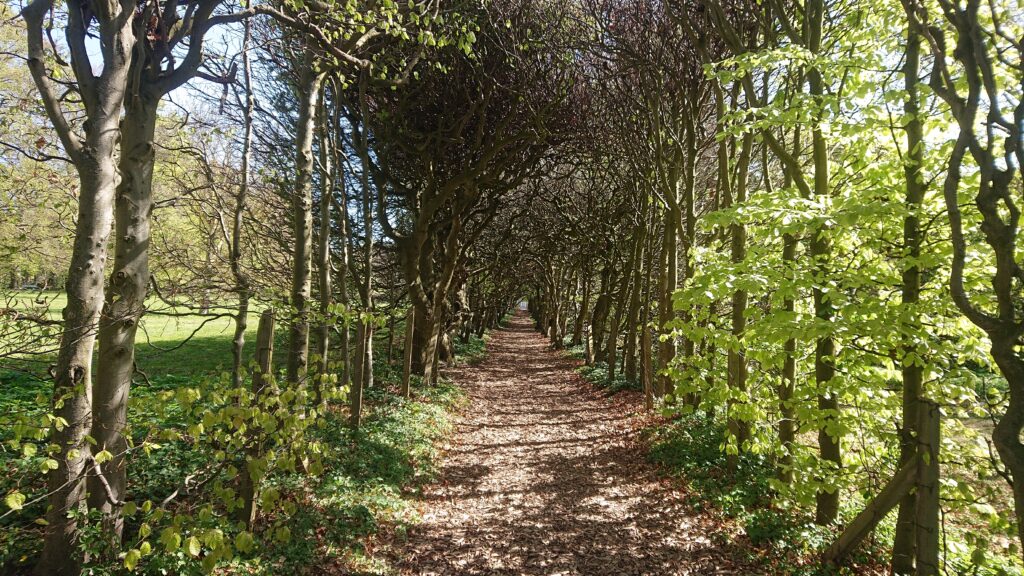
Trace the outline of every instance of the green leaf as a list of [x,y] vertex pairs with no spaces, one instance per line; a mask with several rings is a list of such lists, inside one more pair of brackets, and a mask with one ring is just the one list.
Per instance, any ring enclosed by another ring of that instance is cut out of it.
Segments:
[[26,496],[18,491],[14,491],[5,496],[5,504],[12,510],[21,510],[26,500]]
[[134,570],[142,556],[141,551],[137,549],[130,549],[126,554],[124,560],[124,565],[127,570],[132,571]]
[[235,538],[235,546],[241,553],[248,553],[253,549],[254,539],[253,535],[247,531],[242,531]]
[[106,450],[103,450],[98,453],[94,455],[94,459],[97,464],[102,464],[109,461],[113,459],[113,454]]
[[201,544],[198,538],[192,536],[187,539],[186,544],[186,549],[189,554],[194,557],[198,557],[201,551]]
[[160,537],[160,542],[163,544],[166,551],[171,552],[177,550],[181,543],[181,537],[179,533],[170,527],[163,530]]

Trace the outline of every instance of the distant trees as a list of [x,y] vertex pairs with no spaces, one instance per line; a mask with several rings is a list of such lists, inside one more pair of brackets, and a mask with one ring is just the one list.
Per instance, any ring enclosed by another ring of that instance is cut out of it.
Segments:
[[[477,239],[505,207],[506,196],[539,170],[541,160],[562,127],[572,120],[567,111],[571,77],[562,61],[557,34],[565,25],[558,14],[522,1],[495,5],[496,14],[487,16],[471,12],[464,14],[474,25],[473,59],[453,52],[439,59],[438,66],[422,71],[417,80],[373,96],[368,119],[376,139],[371,167],[377,191],[378,220],[384,234],[396,244],[413,310],[412,370],[429,382],[435,379],[450,302],[468,278],[459,276]],[[539,32],[545,36],[526,38]]]

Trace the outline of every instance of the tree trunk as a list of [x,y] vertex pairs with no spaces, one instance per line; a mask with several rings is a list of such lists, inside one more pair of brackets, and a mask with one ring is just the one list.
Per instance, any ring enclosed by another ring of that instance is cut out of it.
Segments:
[[415,311],[414,310],[415,317],[413,338],[412,342],[413,346],[413,360],[412,369],[415,374],[423,375],[425,371],[427,363],[427,350],[432,332],[432,309],[429,305],[425,310],[419,306],[414,305]]
[[[68,302],[62,314],[63,325],[54,369],[53,413],[64,425],[50,428],[50,444],[58,448],[49,455],[58,465],[47,473],[47,512],[43,549],[34,573],[49,576],[74,576],[80,572],[82,558],[78,546],[78,525],[72,514],[78,512],[85,494],[85,474],[90,452],[85,439],[90,433],[92,402],[91,367],[95,338],[104,302],[104,278],[118,174],[114,159],[119,133],[119,120],[128,83],[134,34],[133,4],[112,2],[97,14],[71,9],[65,26],[73,68],[86,117],[81,124],[85,137],[76,136],[45,65],[49,59],[43,32],[44,22],[52,13],[53,1],[33,0],[21,13],[26,25],[27,64],[49,119],[79,177],[78,211],[65,290]],[[85,15],[98,21],[96,29],[102,47],[102,71],[97,75],[91,67],[85,37],[90,27]]]
[[1024,360],[1016,353],[1017,337],[1008,338],[993,338],[991,353],[1000,371],[1006,379],[1009,387],[1009,401],[1006,411],[997,423],[993,432],[993,441],[1002,462],[1009,472],[1012,479],[1011,487],[1013,492],[1019,540],[1024,543],[1024,444],[1020,441],[1021,433],[1024,428]]
[[919,408],[917,429],[918,433],[918,466],[914,494],[916,501],[915,514],[916,536],[916,576],[937,576],[939,572],[940,540],[940,463],[939,459],[940,441],[940,410],[937,404],[924,400],[919,400],[917,404]]
[[574,325],[572,341],[572,346],[579,346],[582,342],[587,315],[590,303],[591,293],[591,275],[588,264],[584,264],[584,272],[581,274],[583,287],[582,290],[582,298],[579,311],[576,318]]
[[39,575],[77,575],[80,569],[81,555],[77,549],[78,529],[76,520],[68,514],[78,511],[85,495],[85,475],[91,452],[84,438],[90,434],[92,403],[91,367],[95,337],[104,300],[104,267],[111,228],[115,192],[116,170],[113,158],[113,138],[100,140],[97,147],[76,164],[80,183],[78,215],[66,288],[67,305],[63,311],[63,327],[54,371],[53,414],[67,422],[63,428],[51,427],[50,443],[61,448],[53,457],[59,465],[47,474],[47,522],[43,551],[34,572]]
[[421,330],[420,317],[416,321],[416,328],[421,332],[425,332],[425,339],[422,350],[423,357],[422,361],[423,375],[423,383],[429,385],[433,383],[435,375],[434,372],[435,364],[434,360],[437,354],[440,320],[438,307],[432,304],[430,310],[429,314],[424,316],[423,320],[424,324]]
[[[730,388],[744,396],[747,392],[747,364],[742,340],[746,327],[746,312],[748,295],[746,290],[737,289],[733,292],[731,306],[731,331],[734,341],[728,351],[727,365]],[[747,177],[750,159],[753,134],[749,132],[743,136],[740,153],[736,162],[737,176],[734,197],[730,199],[730,204],[746,202]],[[746,255],[746,228],[744,224],[737,222],[730,225],[731,247],[731,262],[735,265],[741,265]],[[734,409],[731,405],[728,425],[730,433],[736,438],[738,452],[742,452],[744,443],[748,440],[750,433],[750,423],[734,415]],[[731,454],[728,460],[730,470],[735,471],[738,465],[738,458]]]
[[[694,119],[694,115],[692,111],[685,116],[686,127],[685,146],[686,150],[683,177],[683,191],[681,197],[683,224],[680,261],[685,286],[691,283],[694,275],[693,256],[696,240],[695,192],[696,180],[696,171],[699,153],[697,145],[697,129]],[[696,343],[690,337],[683,337],[683,358],[686,366],[692,366]],[[700,395],[696,393],[687,394],[686,403],[696,409],[700,402]],[[689,324],[692,320],[692,311],[687,309],[682,312],[683,321]]]
[[[340,249],[340,261],[337,266],[338,276],[334,282],[338,287],[338,297],[345,310],[346,317],[342,319],[339,346],[343,362],[340,386],[350,386],[352,381],[352,354],[350,338],[351,330],[351,320],[347,315],[351,312],[348,291],[348,280],[350,261],[350,243],[348,201],[348,191],[340,156],[343,150],[342,135],[342,111],[340,106],[334,106],[333,123],[333,130],[338,140],[337,144],[332,148],[333,188],[339,196],[338,203],[334,212],[337,220],[338,236],[338,245]],[[331,77],[333,94],[340,94],[339,80],[336,75]]]
[[407,238],[401,239],[400,250],[403,260],[404,273],[409,286],[410,298],[416,310],[413,339],[413,373],[423,375],[428,371],[428,365],[433,365],[426,353],[433,330],[433,294],[427,292],[428,281],[432,282],[435,245],[434,237],[426,229],[426,224],[417,220],[416,227]]
[[412,341],[414,333],[415,317],[415,306],[411,305],[406,316],[405,336],[404,343],[404,358],[401,391],[402,396],[407,398],[411,396],[410,382],[412,372],[413,350]]
[[[667,207],[664,214],[662,252],[661,258],[663,266],[659,284],[659,298],[658,321],[659,331],[664,332],[666,325],[673,319],[672,295],[676,288],[678,275],[677,266],[678,260],[677,229],[675,224],[679,217],[679,209],[677,204],[673,202],[671,206]],[[674,390],[672,379],[667,370],[675,356],[675,345],[674,338],[670,336],[659,343],[658,350],[659,361],[658,366],[660,372],[657,379],[656,392],[662,396],[672,394]]]
[[364,226],[364,240],[363,244],[364,270],[361,293],[365,317],[359,324],[359,355],[357,377],[352,387],[350,397],[351,426],[356,429],[361,424],[363,392],[373,386],[373,305],[373,211],[369,177],[369,127],[366,121],[369,117],[366,99],[366,86],[369,80],[365,69],[360,77],[359,90],[359,101],[361,116],[364,121],[360,134],[359,150],[361,167],[360,182],[362,197],[362,215]]
[[[832,387],[832,381],[835,375],[835,344],[832,334],[826,334],[817,339],[815,350],[815,380],[818,393],[818,410],[823,414],[818,433],[819,450],[822,461],[829,466],[828,476],[835,478],[840,475],[842,466],[841,439],[830,432],[838,418],[840,408],[838,395]],[[832,252],[828,226],[823,224],[819,229],[813,231],[810,243],[810,254],[814,264],[815,286],[813,290],[814,311],[818,323],[823,326],[831,326],[834,314],[833,308],[824,291],[830,274],[829,263]],[[830,195],[829,161],[826,140],[819,121],[812,132],[812,152],[814,168],[814,195],[822,199]],[[815,521],[822,525],[834,523],[839,513],[839,491],[833,487],[820,490],[816,497]],[[824,0],[810,0],[807,7],[809,27],[808,49],[815,54],[820,50],[824,12]],[[811,68],[808,73],[810,93],[813,99],[820,101],[824,94],[824,82],[820,70]]]
[[[904,330],[900,347],[903,391],[902,406],[902,428],[900,432],[900,466],[913,460],[917,445],[918,404],[922,393],[923,379],[923,368],[916,359],[917,351],[913,335],[919,328],[919,315],[916,308],[919,301],[921,286],[921,272],[919,261],[921,250],[921,237],[919,213],[926,189],[921,173],[923,162],[923,128],[919,117],[918,88],[921,41],[911,24],[908,28],[907,45],[903,72],[907,96],[903,107],[909,121],[905,127],[907,146],[904,171],[906,189],[905,204],[908,211],[903,223],[903,251],[910,264],[902,269],[902,302],[907,325]],[[906,575],[915,573],[916,542],[915,531],[916,495],[911,494],[904,497],[899,506],[893,547],[891,568],[894,575]]]
[[462,222],[460,217],[456,216],[452,220],[444,242],[443,253],[439,256],[443,263],[432,287],[431,330],[427,343],[426,354],[428,361],[425,367],[424,376],[424,383],[431,384],[436,384],[439,375],[438,371],[439,349],[444,324],[445,302],[457,267],[459,255],[459,236],[462,230]]
[[353,378],[349,394],[350,412],[350,426],[356,430],[361,424],[363,405],[363,395],[368,383],[372,386],[372,363],[367,362],[368,358],[372,360],[372,325],[363,321],[357,323],[356,334],[357,341],[355,355]]
[[638,341],[640,334],[638,323],[641,310],[642,275],[644,271],[643,253],[632,271],[633,275],[631,296],[626,318],[623,372],[626,380],[633,383],[638,382]]
[[[558,329],[559,333],[559,342],[563,343],[567,333],[568,323],[573,295],[573,289],[567,287],[560,295],[562,312]],[[565,284],[570,285],[574,283],[571,277]],[[572,270],[567,268],[567,274]]]
[[115,201],[115,259],[106,294],[106,301],[99,324],[97,369],[93,393],[92,435],[95,440],[94,453],[105,450],[114,456],[100,466],[103,478],[92,474],[88,481],[89,507],[103,512],[105,532],[113,545],[119,547],[123,522],[119,508],[126,497],[127,483],[125,453],[128,446],[123,434],[127,423],[127,406],[134,368],[135,334],[144,311],[149,280],[148,253],[152,204],[152,186],[156,109],[159,99],[140,92],[132,96],[125,104],[126,112],[121,124],[120,182],[117,187]]
[[437,383],[439,376],[439,363],[444,344],[443,341],[443,324],[441,319],[443,312],[443,308],[435,310],[435,317],[439,318],[434,325],[434,333],[431,340],[433,345],[433,351],[431,355],[430,370],[429,374],[425,375],[425,381],[432,385]]
[[563,348],[563,342],[559,330],[561,323],[561,317],[563,313],[560,293],[562,272],[553,266],[549,266],[548,273],[550,277],[546,286],[547,292],[546,298],[551,314],[547,317],[546,333],[554,349],[559,350]]
[[637,254],[634,247],[626,269],[622,274],[621,281],[618,292],[618,297],[615,303],[612,321],[609,327],[609,332],[605,354],[608,367],[608,383],[615,381],[617,365],[617,353],[620,325],[629,296],[632,269],[635,265]]
[[292,196],[292,210],[294,241],[292,260],[292,278],[290,294],[290,305],[294,315],[291,323],[289,351],[286,369],[287,379],[292,386],[305,380],[308,368],[309,330],[309,302],[311,294],[312,234],[312,173],[314,164],[312,146],[316,113],[322,75],[313,67],[314,51],[308,50],[302,63],[297,91],[299,107],[296,129],[295,181]]
[[392,310],[388,318],[388,333],[386,347],[385,360],[389,366],[392,362],[394,339],[394,334],[396,319],[396,317]]
[[242,49],[242,66],[245,95],[243,113],[243,135],[241,157],[241,183],[235,199],[235,206],[233,214],[231,244],[229,256],[229,265],[235,281],[235,290],[239,300],[234,319],[235,326],[232,342],[232,380],[234,387],[239,388],[243,385],[243,372],[245,336],[249,311],[250,291],[249,281],[242,269],[242,229],[251,180],[251,171],[253,127],[252,117],[254,105],[249,47],[251,43],[252,31],[252,19],[246,19],[244,26]]
[[326,98],[321,96],[321,113],[318,120],[320,128],[320,145],[319,149],[321,169],[321,184],[319,208],[319,221],[317,258],[320,323],[318,327],[317,349],[320,359],[315,390],[315,401],[318,406],[322,404],[324,396],[324,388],[328,382],[331,323],[329,319],[332,302],[330,238],[331,234],[331,210],[333,191],[333,152],[329,152],[327,148],[332,148],[331,141],[326,129],[326,108],[323,104]]
[[604,360],[604,351],[600,345],[604,340],[605,327],[609,311],[610,296],[609,293],[610,287],[613,282],[611,279],[611,264],[607,264],[602,268],[600,279],[599,294],[595,304],[591,322],[590,344],[593,355],[593,362],[599,362]]
[[[784,344],[784,361],[778,395],[780,417],[778,428],[779,439],[782,451],[778,467],[778,476],[780,481],[787,485],[791,485],[794,479],[794,464],[793,455],[796,436],[796,419],[793,397],[795,393],[796,365],[796,340],[790,336]],[[797,239],[792,234],[785,234],[783,240],[783,265],[790,274],[796,258]],[[795,316],[795,300],[788,296],[783,303],[783,310],[791,317]]]
[[[649,325],[651,312],[651,297],[652,285],[650,273],[645,273],[643,283],[642,306],[639,321],[640,345],[640,358],[639,365],[641,382],[644,393],[644,399],[645,409],[649,410],[653,409],[654,393],[654,380],[652,372],[652,354],[651,329]],[[648,240],[645,248],[648,253],[653,252],[653,234],[647,234]]]
[[[607,380],[609,383],[613,382],[616,376],[618,339],[619,335],[619,326],[621,322],[622,308],[621,304],[617,302],[615,305],[611,323],[609,324],[608,337],[605,350],[605,358],[607,366]],[[624,287],[620,287],[620,295],[625,293]],[[628,277],[625,273],[622,277],[628,281]]]
[[623,372],[627,381],[636,383],[637,373],[637,321],[640,310],[640,301],[642,289],[642,276],[644,268],[645,246],[647,224],[646,219],[646,196],[642,199],[637,228],[634,232],[632,252],[632,264],[627,273],[631,276],[630,281],[631,288],[629,301],[627,306],[625,332]]

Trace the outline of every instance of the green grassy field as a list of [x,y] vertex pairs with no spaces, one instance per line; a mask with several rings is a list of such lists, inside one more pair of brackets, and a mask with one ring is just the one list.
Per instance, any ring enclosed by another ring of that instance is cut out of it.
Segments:
[[[168,310],[165,304],[156,300],[147,303],[152,313],[145,315],[140,325],[136,345],[136,362],[139,369],[152,379],[167,375],[182,376],[203,375],[231,368],[231,341],[234,325],[232,318],[194,315]],[[51,319],[59,319],[66,304],[65,294],[49,291],[45,292],[18,292],[8,295],[8,307],[24,311],[28,310],[41,311]],[[8,363],[7,368],[27,369],[31,372],[37,372],[52,360],[52,355],[43,355],[25,363]],[[247,333],[247,350],[255,334],[258,312],[250,314]]]

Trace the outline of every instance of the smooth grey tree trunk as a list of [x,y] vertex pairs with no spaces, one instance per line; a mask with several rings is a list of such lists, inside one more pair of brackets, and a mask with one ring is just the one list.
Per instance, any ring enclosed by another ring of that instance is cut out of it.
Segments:
[[[838,475],[842,466],[841,439],[829,432],[840,409],[838,394],[831,391],[832,381],[835,375],[835,342],[831,334],[818,337],[815,348],[815,381],[818,392],[818,409],[828,415],[823,418],[818,431],[819,454],[822,460],[834,466],[834,470],[829,474]],[[814,270],[816,281],[813,293],[815,318],[822,325],[830,325],[834,314],[833,306],[826,297],[822,286],[829,274],[829,262],[832,252],[828,229],[824,225],[821,229],[813,231],[810,243],[810,255],[815,263]],[[826,139],[819,123],[812,132],[812,152],[814,168],[814,195],[822,199],[830,195],[829,156]],[[822,525],[832,524],[838,518],[839,506],[839,490],[822,489],[816,496],[815,522]],[[818,52],[821,47],[825,6],[822,0],[814,0],[808,3],[808,46],[811,52]],[[820,99],[826,90],[821,72],[812,68],[808,73],[811,98]]]
[[235,198],[235,207],[233,213],[231,243],[229,258],[229,264],[234,280],[238,303],[234,319],[235,326],[232,342],[232,381],[237,389],[243,385],[243,369],[245,341],[250,303],[250,285],[248,277],[242,269],[242,238],[244,219],[251,181],[250,175],[252,156],[254,97],[252,87],[251,64],[249,50],[252,37],[252,20],[247,18],[244,26],[242,50],[242,65],[244,96],[240,186]]
[[108,450],[114,457],[101,465],[102,477],[92,474],[88,481],[89,507],[103,512],[106,531],[114,547],[119,545],[123,521],[120,511],[127,489],[126,451],[128,446],[123,434],[127,423],[127,407],[134,367],[135,337],[139,322],[143,316],[149,281],[148,249],[150,238],[156,109],[160,98],[137,92],[125,104],[126,112],[121,124],[120,182],[116,190],[115,213],[115,259],[106,294],[106,300],[99,326],[99,351],[93,397],[92,434],[96,441],[93,451]]
[[[85,476],[90,459],[89,445],[84,441],[90,430],[92,413],[92,363],[95,338],[103,305],[105,272],[117,179],[115,160],[120,114],[128,84],[131,49],[134,43],[132,20],[135,4],[127,1],[102,4],[103,9],[91,15],[99,23],[100,47],[91,53],[84,44],[88,23],[83,20],[85,11],[69,10],[65,30],[71,57],[71,64],[86,117],[81,137],[73,131],[62,101],[46,69],[47,53],[43,29],[45,20],[54,8],[53,0],[35,0],[21,12],[26,24],[27,64],[51,124],[79,175],[78,212],[65,291],[68,303],[63,312],[63,325],[54,371],[53,414],[67,423],[51,428],[49,442],[60,449],[50,456],[59,464],[47,473],[47,522],[41,556],[34,569],[37,575],[75,576],[80,572],[82,558],[77,547],[79,532],[76,520],[68,515],[81,507],[85,494]],[[100,75],[94,73],[92,59],[102,60]]]
[[579,310],[575,320],[572,341],[572,345],[575,346],[582,344],[583,335],[591,299],[591,273],[589,267],[589,263],[584,263],[584,271],[581,276],[582,284],[582,298]]
[[333,146],[326,128],[326,108],[322,103],[327,99],[321,95],[321,112],[318,123],[320,127],[320,142],[321,188],[320,192],[317,261],[319,304],[319,320],[317,342],[320,359],[315,390],[316,394],[315,402],[319,406],[323,401],[323,389],[327,384],[330,348],[330,336],[331,324],[328,319],[333,301],[332,293],[330,241],[331,233],[331,210],[333,191]]
[[[664,326],[671,320],[673,316],[671,296],[677,285],[678,242],[675,223],[679,216],[678,205],[673,202],[671,206],[666,208],[664,215],[662,246],[662,270],[659,282],[659,295],[658,320],[659,330],[664,330]],[[666,371],[675,355],[675,343],[673,338],[669,337],[659,343],[658,348],[658,371]],[[673,393],[674,388],[670,375],[661,372],[656,379],[657,383],[655,387],[656,393],[661,396]]]
[[299,107],[296,127],[295,156],[295,179],[292,194],[292,210],[294,242],[292,257],[292,275],[290,295],[290,304],[293,314],[291,323],[289,350],[286,366],[287,380],[293,385],[303,382],[307,376],[309,347],[309,311],[311,292],[312,238],[312,173],[314,164],[312,146],[316,112],[322,74],[314,70],[314,51],[308,50],[301,66],[297,88]]
[[412,371],[413,350],[412,341],[414,332],[415,316],[415,306],[411,305],[406,315],[406,320],[404,344],[403,363],[403,370],[401,386],[401,392],[402,396],[408,398],[411,394],[410,384]]
[[[779,439],[782,449],[778,467],[778,479],[788,485],[794,481],[794,446],[797,428],[796,411],[792,401],[796,390],[796,362],[797,342],[795,337],[788,337],[784,344],[785,356],[778,393],[780,418],[778,428]],[[799,240],[792,234],[784,234],[783,239],[783,249],[782,258],[785,274],[791,276],[796,274],[795,267]],[[795,300],[791,295],[783,300],[783,311],[792,314],[796,309]],[[786,189],[790,188],[793,182],[793,175],[790,168],[783,166],[783,182]],[[795,151],[800,149],[800,130],[798,126],[794,132],[793,145]]]
[[[921,289],[921,269],[918,262],[921,252],[921,235],[919,214],[926,188],[921,171],[924,149],[922,123],[919,116],[918,90],[921,44],[921,39],[911,24],[908,28],[907,44],[903,71],[906,95],[904,110],[909,122],[904,128],[907,146],[905,156],[905,205],[908,211],[903,223],[903,250],[912,263],[904,268],[902,276],[902,300],[908,324],[907,331],[919,330],[919,315],[916,309]],[[902,403],[902,428],[900,432],[900,465],[904,465],[914,458],[917,442],[918,406],[923,386],[923,368],[915,359],[916,348],[913,335],[904,335],[901,343],[903,392]],[[918,495],[910,494],[900,501],[895,530],[891,566],[894,575],[914,574],[917,539],[915,534],[918,503]]]
[[[333,112],[333,130],[339,140],[332,148],[332,173],[333,191],[338,194],[337,205],[334,211],[339,235],[338,242],[340,249],[340,261],[337,267],[338,276],[333,284],[338,285],[338,297],[341,304],[349,311],[348,281],[350,260],[350,246],[348,200],[348,192],[341,160],[342,146],[342,111],[340,106],[335,106]],[[352,379],[352,355],[350,337],[351,331],[349,318],[344,318],[341,325],[339,346],[343,362],[340,386],[350,386]],[[335,74],[331,79],[332,90],[334,94],[340,94],[340,82]]]
[[[737,343],[729,348],[727,358],[729,387],[744,394],[747,389],[747,362],[741,339],[746,329],[746,313],[748,295],[746,290],[738,289],[733,292],[731,302],[731,332]],[[748,132],[742,139],[741,150],[736,162],[736,184],[729,204],[746,202],[746,192],[753,134]],[[746,226],[741,223],[732,223],[730,227],[730,259],[735,264],[741,264],[746,256]],[[730,408],[729,429],[731,434],[735,436],[739,451],[750,434],[750,424],[736,417]],[[727,458],[729,469],[735,471],[738,464],[737,456],[731,453]]]
[[369,117],[366,99],[367,72],[365,70],[360,77],[359,92],[359,102],[361,117],[364,121],[360,135],[359,151],[361,164],[360,180],[362,199],[362,215],[364,227],[364,241],[363,245],[364,267],[361,292],[365,317],[358,325],[358,355],[356,375],[350,394],[350,410],[351,426],[356,429],[360,426],[362,415],[364,390],[372,387],[374,378],[373,371],[373,323],[370,318],[373,313],[373,220],[372,193],[370,188],[369,167],[369,127],[365,120]]
[[78,510],[86,493],[86,475],[91,453],[85,438],[90,432],[92,417],[92,383],[91,372],[94,344],[104,298],[104,268],[111,229],[116,172],[113,156],[113,141],[90,151],[77,165],[80,183],[78,216],[68,278],[65,288],[68,303],[63,312],[63,326],[54,373],[53,414],[67,422],[64,428],[51,428],[50,442],[61,450],[52,456],[59,466],[47,474],[47,524],[43,550],[35,570],[38,575],[73,575],[79,572],[81,556],[77,548],[78,529],[76,520],[68,517],[69,513]]

